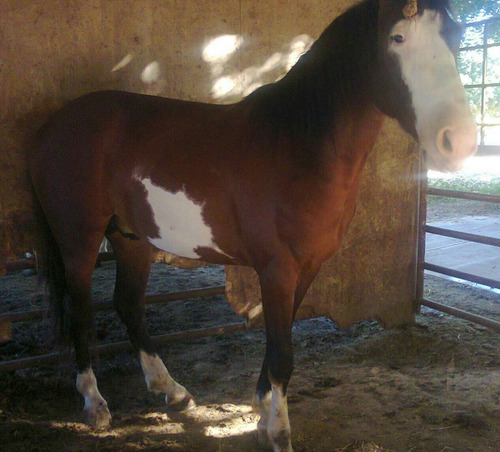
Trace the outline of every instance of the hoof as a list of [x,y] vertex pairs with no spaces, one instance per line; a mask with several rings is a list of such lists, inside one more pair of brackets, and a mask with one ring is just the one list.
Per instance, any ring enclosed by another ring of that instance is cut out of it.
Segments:
[[258,433],[258,443],[260,448],[267,451],[273,450],[273,448],[268,436],[267,429],[263,428],[258,428],[257,435]]
[[192,409],[196,407],[196,403],[193,396],[187,391],[183,398],[175,399],[169,399],[167,395],[166,400],[168,408],[174,411],[187,411]]
[[86,424],[98,429],[105,428],[109,426],[111,421],[111,415],[107,405],[102,405],[97,408],[92,410],[84,410],[85,420]]
[[294,452],[291,444],[289,432],[283,431],[274,437],[270,437],[266,428],[260,428],[258,425],[258,442],[261,449],[276,452]]
[[273,452],[294,452],[291,443],[290,432],[284,431],[280,431],[276,436],[269,438],[272,444],[272,448]]

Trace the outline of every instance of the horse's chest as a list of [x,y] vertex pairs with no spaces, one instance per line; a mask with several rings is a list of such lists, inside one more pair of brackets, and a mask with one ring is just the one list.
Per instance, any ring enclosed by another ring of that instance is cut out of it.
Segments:
[[173,193],[153,184],[149,179],[142,179],[142,183],[147,192],[146,199],[150,206],[157,232],[154,237],[147,237],[148,241],[157,248],[182,257],[200,259],[199,249],[204,248],[209,248],[219,253],[224,254],[215,243],[211,227],[205,221],[203,212],[204,206],[190,199],[183,190]]

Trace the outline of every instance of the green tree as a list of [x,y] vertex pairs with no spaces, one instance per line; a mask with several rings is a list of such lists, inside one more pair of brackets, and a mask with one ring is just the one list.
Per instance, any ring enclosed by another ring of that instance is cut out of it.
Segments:
[[[462,48],[469,48],[458,53],[458,68],[467,93],[472,112],[481,128],[481,137],[486,140],[481,144],[500,146],[500,126],[493,126],[500,123],[500,87],[491,85],[500,83],[500,20],[495,20],[500,17],[500,2],[496,0],[452,0],[451,5],[458,20],[464,23],[472,23],[488,19],[492,20],[467,27],[462,43]],[[484,49],[486,43],[488,48]]]
[[498,0],[452,0],[451,5],[454,12],[458,19],[463,22],[469,22],[495,16],[500,16],[500,5]]

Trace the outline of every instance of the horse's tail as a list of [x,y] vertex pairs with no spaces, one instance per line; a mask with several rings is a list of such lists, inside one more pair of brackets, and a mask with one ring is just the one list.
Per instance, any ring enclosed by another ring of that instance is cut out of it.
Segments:
[[65,305],[66,283],[64,265],[59,246],[52,232],[30,177],[32,197],[32,203],[37,229],[37,257],[38,273],[41,280],[45,283],[48,296],[49,305],[54,317],[56,329],[60,340],[67,342],[69,335],[67,325],[65,310]]

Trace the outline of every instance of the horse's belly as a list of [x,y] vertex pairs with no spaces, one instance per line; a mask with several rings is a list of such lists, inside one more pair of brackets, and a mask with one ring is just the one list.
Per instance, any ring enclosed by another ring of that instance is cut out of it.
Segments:
[[220,254],[225,254],[214,241],[211,227],[204,221],[203,206],[189,198],[184,191],[170,192],[152,183],[150,179],[141,179],[142,183],[147,192],[147,200],[151,208],[154,222],[157,228],[157,234],[153,237],[147,237],[148,241],[157,248],[185,258],[200,259],[200,249],[210,249]]

